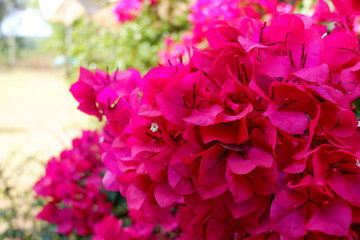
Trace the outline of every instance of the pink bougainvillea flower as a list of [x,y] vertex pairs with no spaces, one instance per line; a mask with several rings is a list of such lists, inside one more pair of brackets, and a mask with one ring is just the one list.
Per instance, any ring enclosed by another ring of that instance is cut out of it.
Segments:
[[334,103],[328,101],[321,105],[321,113],[319,123],[326,132],[331,135],[338,137],[349,137],[353,135],[356,131],[358,122],[355,114],[351,110],[347,109],[341,109],[337,107]]
[[354,0],[332,0],[333,3],[338,11],[342,12],[346,14],[359,14],[360,12],[360,4],[358,1]]
[[[287,237],[300,237],[305,236],[308,231],[319,231],[332,236],[348,236],[351,220],[351,210],[349,204],[341,198],[330,198],[327,193],[323,193],[317,190],[317,187],[313,188],[313,180],[309,177],[310,182],[306,183],[304,181],[299,183],[298,191],[292,192],[284,190],[275,197],[271,210],[272,228],[279,233]],[[310,191],[306,194],[303,192],[307,187]]]
[[[202,50],[193,48],[187,62],[173,61],[150,70],[143,79],[134,71],[117,72],[122,77],[109,77],[102,71],[91,72],[83,70],[78,83],[72,88],[79,103],[90,114],[105,117],[106,123],[102,133],[104,152],[102,159],[108,171],[102,180],[108,190],[118,191],[126,197],[130,212],[134,212],[134,224],[131,228],[123,227],[123,233],[135,239],[162,236],[150,234],[159,220],[142,225],[146,218],[157,219],[178,208],[178,222],[183,232],[179,239],[220,239],[224,240],[251,239],[309,239],[313,240],[332,239],[349,239],[358,237],[360,221],[359,148],[360,136],[354,101],[359,97],[359,42],[348,21],[352,16],[340,14],[340,10],[330,11],[325,2],[320,1],[312,18],[299,14],[278,14],[275,1],[246,1],[246,9],[237,1],[204,1],[194,3],[190,20],[197,24],[193,30],[193,42],[208,41],[208,47]],[[69,183],[62,183],[66,191],[52,190],[60,197],[70,199],[73,192],[82,192]],[[248,16],[258,17],[257,11],[267,12],[266,23]],[[336,21],[335,29],[329,30],[320,21]],[[71,229],[65,223],[62,229]]]
[[[112,215],[107,215],[109,216],[104,217],[101,222],[98,222],[94,227],[94,235],[91,240],[110,240],[121,239],[123,238],[122,229],[122,222],[117,219],[116,218],[116,217]],[[111,231],[108,230],[111,229]]]
[[174,41],[170,38],[165,38],[164,40],[166,48],[159,51],[158,55],[160,59],[160,63],[164,65],[176,65],[176,63],[185,61],[183,60],[187,58],[188,58],[188,50],[184,44],[182,43],[176,42]]
[[[77,108],[87,114],[96,116],[100,121],[101,119],[101,114],[98,110],[97,106],[96,105],[96,96],[94,91],[92,87],[84,82],[80,81],[79,81],[72,85],[72,86],[70,91],[78,102],[79,102],[79,107]],[[89,74],[90,76],[89,71],[81,67],[80,72],[80,78],[85,79]]]
[[106,170],[101,163],[100,156],[103,152],[99,145],[99,136],[94,132],[84,131],[82,138],[73,140],[73,149],[62,152],[59,159],[52,158],[47,165],[46,171],[46,175],[35,184],[34,189],[38,195],[50,199],[48,203],[38,215],[38,218],[49,222],[58,226],[58,233],[69,235],[73,230],[79,235],[89,235],[93,233],[93,226],[111,211],[112,205],[105,194],[104,189],[102,188],[100,175]]
[[340,77],[341,81],[341,85],[345,92],[345,95],[351,102],[360,96],[360,90],[358,84],[360,77],[359,75],[360,71],[360,65],[358,62],[355,66],[348,68],[344,69],[341,73]]
[[107,110],[111,109],[116,101],[120,98],[124,98],[131,104],[136,104],[138,96],[138,92],[142,89],[143,82],[139,72],[132,69],[125,71],[115,71],[112,75],[100,70],[96,70],[95,73],[81,67],[79,81],[72,85],[70,91],[79,103],[79,110],[91,115],[97,116],[101,120],[102,116]]
[[[359,57],[356,51],[358,49],[359,43],[355,36],[351,32],[347,32],[344,30],[340,31],[334,31],[329,35],[324,38],[324,44],[326,51],[322,52],[322,57],[324,62],[329,65],[330,69],[338,72],[342,70],[346,64],[353,65],[351,62],[357,63]],[[339,44],[340,41],[343,44]]]
[[163,212],[162,218],[158,218],[148,217],[144,216],[141,212],[137,211],[130,211],[129,216],[132,221],[131,225],[129,226],[123,224],[123,221],[117,219],[115,216],[111,215],[104,217],[102,221],[97,223],[94,227],[94,235],[91,240],[116,240],[120,239],[129,240],[149,240],[162,239],[167,240],[174,239],[175,236],[177,236],[178,226],[177,222],[173,220],[176,219],[171,214]]
[[298,87],[294,85],[290,84],[282,84],[277,82],[273,82],[272,87],[268,96],[272,101],[264,115],[269,117],[270,121],[281,130],[289,133],[296,134],[303,134],[308,127],[308,123],[309,121],[306,113],[314,117],[314,112],[316,111],[316,107],[313,101],[309,95],[305,91]]
[[340,196],[344,199],[348,201],[354,206],[360,206],[359,195],[359,176],[360,170],[358,157],[349,152],[342,150],[337,149],[330,146],[322,145],[315,153],[313,159],[315,179],[317,183],[324,186],[328,185]]
[[120,23],[132,20],[134,18],[138,15],[141,10],[143,6],[142,0],[122,0],[120,1],[119,1],[114,10],[115,15],[116,13],[117,21],[120,22]]

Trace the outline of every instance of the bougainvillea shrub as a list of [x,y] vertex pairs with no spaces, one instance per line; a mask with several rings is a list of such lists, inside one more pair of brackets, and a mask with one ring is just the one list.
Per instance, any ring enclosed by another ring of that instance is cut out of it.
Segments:
[[100,222],[95,225],[94,230],[94,235],[91,240],[119,240],[117,239],[126,240],[168,240],[175,239],[179,235],[179,231],[178,222],[176,216],[170,212],[162,212],[161,218],[159,217],[147,217],[143,215],[141,211],[130,211],[129,214],[132,220],[132,226],[125,226],[122,220],[117,219],[115,216],[111,215],[107,216]]
[[34,187],[38,197],[43,197],[47,202],[42,211],[38,214],[38,218],[58,226],[57,231],[59,233],[68,235],[74,231],[79,235],[89,235],[93,233],[93,227],[95,223],[101,220],[107,215],[111,213],[112,205],[106,195],[101,183],[101,174],[105,170],[100,159],[103,152],[99,145],[99,136],[94,132],[84,131],[82,137],[73,140],[72,149],[63,151],[58,158],[53,158],[47,163],[45,176],[40,179]]
[[[113,214],[115,207],[108,197],[102,184],[101,181],[105,168],[101,161],[101,155],[104,151],[100,144],[99,137],[96,132],[84,131],[82,137],[73,140],[72,149],[63,151],[58,158],[52,158],[47,164],[45,176],[40,179],[34,187],[38,197],[42,197],[46,204],[37,217],[57,226],[57,232],[60,234],[78,236],[91,236],[95,240],[113,240],[117,239],[136,240],[145,239],[143,240],[172,239],[179,235],[179,228],[176,213],[173,209],[164,209],[159,213],[159,217],[146,217],[142,212],[132,210],[125,214],[121,215],[122,220],[117,219]],[[126,224],[123,228],[122,224],[126,219],[131,222]]]
[[186,54],[186,46],[197,46],[204,43],[206,31],[216,26],[219,21],[223,21],[232,26],[239,27],[240,20],[245,16],[257,19],[268,19],[279,13],[288,13],[293,12],[295,8],[301,1],[263,0],[199,0],[191,2],[190,7],[190,13],[188,17],[189,22],[193,25],[190,31],[183,34],[181,42],[173,42],[170,44],[166,44],[166,48],[158,53],[163,64],[167,64],[169,59],[173,62],[178,60],[179,55],[183,55]]
[[[326,25],[317,24],[322,20],[298,14],[277,14],[266,22],[244,16],[238,19],[236,27],[220,21],[204,33],[210,47],[203,50],[191,48],[189,62],[170,63],[152,69],[142,78],[132,70],[107,74],[99,70],[91,72],[82,68],[79,81],[70,90],[80,103],[80,108],[100,118],[105,117],[107,122],[101,134],[105,150],[103,161],[107,169],[103,182],[107,190],[118,191],[126,197],[130,211],[139,211],[146,216],[158,216],[161,211],[173,208],[178,209],[178,222],[183,232],[181,239],[358,239],[360,218],[360,157],[358,152],[360,139],[354,101],[360,96],[358,71],[360,67],[359,41],[347,21],[336,21],[336,27],[329,30]],[[328,14],[317,11],[318,17]]]
[[332,0],[331,3],[335,8],[332,12],[328,4],[330,1],[321,0],[317,1],[303,1],[297,0],[293,1],[289,0],[228,0],[224,1],[220,0],[196,0],[190,6],[190,12],[188,19],[192,26],[191,31],[184,33],[181,38],[181,42],[172,41],[166,40],[165,48],[158,53],[162,64],[166,65],[169,61],[173,62],[178,61],[180,55],[187,55],[186,46],[195,46],[204,45],[205,32],[215,26],[220,20],[236,28],[241,28],[241,20],[244,16],[265,21],[275,17],[280,14],[304,12],[307,8],[307,16],[312,16],[314,23],[326,24],[333,29],[333,24],[346,26],[346,28],[352,29],[358,35],[360,35],[360,14],[358,1],[342,0]]
[[114,10],[114,14],[115,13],[117,17],[117,21],[122,22],[130,21],[131,20],[135,18],[140,12],[143,6],[143,4],[141,0],[132,0],[128,1],[122,0],[123,1],[119,1]]
[[[237,1],[198,0],[193,3],[189,19],[194,25],[191,34],[183,36],[183,43],[176,43],[170,38],[165,38],[167,49],[159,53],[165,63],[151,69],[143,78],[135,68],[111,73],[97,69],[93,72],[81,67],[79,80],[69,89],[78,102],[80,110],[105,122],[100,134],[85,132],[83,138],[74,141],[73,149],[62,153],[59,160],[53,158],[48,164],[46,176],[34,187],[38,194],[50,200],[38,217],[58,226],[58,233],[69,234],[74,231],[79,235],[91,235],[94,240],[126,239],[229,240],[247,239],[260,240],[294,240],[360,239],[360,137],[358,120],[360,92],[360,56],[358,34],[358,15],[360,11],[356,0],[333,0],[334,10],[323,0],[318,0],[309,16],[293,13],[302,1],[273,1],[269,0]],[[107,190],[119,193],[126,198],[129,211],[125,217],[114,214],[114,207],[107,198],[100,181]],[[121,21],[132,20],[141,10],[143,1],[132,1],[138,8],[120,1],[119,8],[124,14]]]

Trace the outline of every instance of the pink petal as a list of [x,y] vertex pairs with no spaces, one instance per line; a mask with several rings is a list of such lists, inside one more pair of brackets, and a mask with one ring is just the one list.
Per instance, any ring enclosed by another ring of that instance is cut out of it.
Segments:
[[217,105],[214,105],[209,108],[197,110],[198,109],[194,109],[191,114],[191,115],[185,118],[184,117],[184,121],[189,122],[187,123],[192,123],[199,126],[208,126],[214,124],[216,117],[223,109],[223,108]]
[[161,116],[161,113],[158,108],[155,107],[147,104],[144,104],[140,106],[139,110],[138,115],[143,116],[152,117],[156,117]]
[[267,168],[272,166],[273,162],[274,159],[273,159],[272,155],[257,148],[251,148],[246,152],[245,156],[247,160],[248,159],[250,160],[258,166],[267,167]]
[[98,94],[96,98],[97,102],[98,102],[107,108],[111,106],[118,98],[118,94],[112,89],[108,87],[106,87]]
[[196,178],[194,178],[193,181],[194,186],[196,190],[200,197],[204,200],[214,198],[220,195],[225,192],[228,188],[227,184],[225,183],[218,185],[214,187],[208,187],[200,184]]
[[215,218],[216,217],[210,217],[210,218],[207,224],[206,233],[206,239],[209,240],[216,240],[223,239],[226,229],[226,222],[220,220]]
[[329,166],[326,160],[326,152],[322,151],[322,148],[320,148],[319,147],[313,156],[314,174],[315,181],[317,184],[325,186],[329,176]]
[[250,160],[245,159],[239,154],[235,152],[232,152],[229,156],[227,160],[228,164],[228,166],[234,174],[235,173],[241,175],[246,174],[252,171],[256,166],[257,165]]
[[116,180],[116,175],[112,174],[110,171],[106,171],[104,176],[102,180],[104,186],[106,190],[111,191],[119,191],[119,185],[117,181]]
[[90,86],[94,86],[96,83],[96,79],[94,73],[87,69],[83,67],[80,67],[80,72],[79,81],[83,82],[88,85]]
[[293,134],[303,134],[306,129],[307,129],[308,123],[308,119],[305,113],[297,111],[275,111],[274,113],[269,116],[270,121],[277,127],[281,130]]
[[229,189],[231,192],[233,196],[235,202],[238,203],[247,200],[253,196],[253,191],[250,184],[248,179],[247,176],[243,175],[237,175],[231,172],[229,168],[227,168],[226,175],[227,182]]
[[226,158],[227,154],[226,150],[221,147],[221,146],[217,144],[205,152],[202,157],[200,162],[199,173],[199,183],[202,185],[212,187],[220,185],[225,183],[225,178]]
[[193,193],[195,190],[193,185],[192,184],[191,180],[184,177],[177,173],[175,169],[173,167],[169,167],[168,172],[168,180],[171,187],[178,193],[183,195],[187,195]]
[[257,71],[258,74],[263,74],[267,75],[271,77],[287,77],[289,74],[293,69],[293,68],[290,64],[290,62],[289,57],[281,56],[277,57],[262,61],[258,66]]
[[321,110],[320,123],[323,128],[330,134],[337,137],[349,137],[353,135],[356,131],[358,122],[355,113],[348,109],[341,109],[331,102],[328,101],[321,105]]
[[[326,85],[321,85],[323,86],[312,86],[312,89],[318,94],[325,99],[332,102],[336,104],[341,108],[346,109],[350,109],[350,105],[349,101],[341,91],[330,86]],[[352,84],[350,85],[354,86],[354,84]],[[350,95],[346,95],[347,97]]]
[[233,130],[235,129],[239,129],[238,126],[238,122],[232,122],[225,124],[209,125],[211,126],[202,127],[200,128],[201,136],[205,144],[214,141],[219,141],[223,143],[232,144],[236,142],[237,133],[235,132],[238,132]]
[[181,196],[181,195],[177,193],[171,188],[169,184],[165,183],[163,184],[159,184],[155,186],[154,192],[154,196],[160,207],[163,208],[171,205],[175,203]]
[[147,194],[138,188],[131,184],[128,188],[126,196],[129,209],[133,209],[138,210],[140,209],[144,201]]
[[349,202],[355,206],[360,207],[360,178],[359,174],[343,174],[339,171],[336,171],[331,173],[329,178],[328,179],[327,184],[329,184],[334,191],[345,200],[349,201]]
[[168,85],[162,92],[156,95],[156,100],[159,108],[164,117],[171,122],[178,125],[181,124],[185,110],[183,99],[183,96],[180,90],[175,86],[170,86]]
[[294,75],[309,82],[314,82],[322,86],[329,77],[329,66],[323,63],[321,65],[313,67],[303,68],[301,70],[291,73]]
[[305,228],[306,222],[301,206],[307,201],[307,197],[299,193],[291,193],[291,194],[286,191],[282,191],[276,195],[271,207],[271,213],[270,213],[272,225],[272,229],[281,234],[292,238],[304,236],[307,232]]
[[229,209],[234,217],[235,218],[239,218],[247,215],[257,210],[262,205],[264,201],[268,200],[269,199],[258,195],[255,195],[251,198],[242,202],[238,203],[235,202],[231,194],[229,193],[224,196],[224,198],[226,205]]
[[246,152],[245,157],[245,159],[239,154],[232,152],[228,158],[228,165],[232,172],[233,172],[240,175],[250,173],[255,167],[260,166],[267,167],[271,167],[273,163],[273,159],[272,155],[259,149],[255,148],[251,148]]
[[313,213],[305,227],[311,231],[319,231],[323,232],[332,236],[345,236],[348,234],[351,222],[351,209],[349,204],[343,199],[338,198],[336,199],[332,199],[328,201],[328,203],[317,206],[312,209]]
[[248,39],[241,36],[240,37],[239,35],[238,40],[241,45],[245,50],[247,52],[251,51],[254,48],[268,48],[268,47],[260,43],[258,43]]
[[234,28],[226,26],[227,27],[219,27],[213,28],[205,32],[205,36],[210,46],[214,49],[223,48],[227,44],[233,44],[237,42],[237,38],[240,34],[240,32]]

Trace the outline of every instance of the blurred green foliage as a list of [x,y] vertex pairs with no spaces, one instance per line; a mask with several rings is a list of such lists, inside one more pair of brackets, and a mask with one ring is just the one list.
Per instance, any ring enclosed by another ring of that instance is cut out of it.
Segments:
[[[80,65],[92,69],[97,68],[111,71],[133,68],[138,69],[143,75],[151,68],[157,65],[159,61],[157,54],[159,50],[165,47],[164,38],[170,37],[174,40],[178,40],[181,34],[189,29],[190,25],[187,20],[187,7],[180,11],[175,2],[187,5],[187,0],[165,0],[155,5],[145,5],[140,15],[132,21],[117,24],[114,16],[114,26],[102,26],[86,16],[78,20],[70,27],[71,41],[66,41],[66,34],[69,29],[59,23],[52,23],[53,35],[47,39],[31,39],[17,38],[16,42],[19,51],[16,55],[20,58],[37,58],[40,62],[44,56],[49,56],[54,59],[53,64],[63,65],[67,66],[70,82],[74,82],[78,78]],[[44,203],[39,200],[33,200],[32,188],[20,193],[16,192],[16,184],[11,182],[9,177],[2,172],[0,166],[0,198],[7,204],[0,206],[0,239],[51,240],[82,240],[89,239],[89,237],[80,237],[75,234],[70,235],[69,237],[56,234],[56,227],[43,221],[35,220],[35,216],[40,210]],[[109,199],[114,204],[113,215],[123,219],[125,225],[131,224],[131,220],[127,216],[127,207],[125,199],[117,192],[107,192]],[[6,38],[0,42],[0,63],[7,60],[8,48]],[[30,0],[32,7],[36,7],[36,1]],[[166,3],[164,7],[162,2]]]
[[[44,166],[43,160],[40,160],[37,154],[26,158],[21,162],[18,163],[17,172],[10,172],[5,169],[6,163],[0,163],[0,240],[8,240],[12,239],[21,240],[87,240],[91,239],[91,236],[80,236],[75,233],[73,233],[68,236],[56,233],[57,228],[56,226],[45,221],[35,219],[35,217],[47,203],[47,200],[42,198],[34,198],[34,192],[32,188],[26,189],[20,191],[17,181],[13,181],[23,173],[22,168],[27,168],[31,162],[35,162]],[[125,226],[131,224],[131,220],[127,215],[127,206],[125,198],[121,196],[119,192],[114,192],[106,191],[109,200],[113,205],[112,213],[118,218],[123,220]],[[14,152],[5,162],[10,161],[16,156]]]
[[[86,17],[77,20],[71,27],[71,43],[64,44],[65,42],[66,27],[59,24],[53,24],[54,34],[45,45],[47,50],[62,53],[63,60],[60,56],[56,59],[56,63],[60,64],[67,59],[68,73],[72,83],[78,76],[78,70],[80,66],[92,69],[98,68],[104,70],[109,69],[109,73],[117,69],[122,70],[129,68],[134,68],[138,70],[143,74],[147,72],[152,67],[156,66],[159,61],[157,54],[159,50],[165,47],[164,38],[171,36],[172,39],[177,40],[182,33],[191,27],[187,20],[187,12],[176,16],[173,13],[174,9],[165,9],[168,15],[162,17],[159,13],[162,9],[161,4],[153,6],[145,4],[140,16],[131,21],[117,24],[114,16],[114,25],[111,27],[102,26]],[[186,1],[177,1],[185,4]]]
[[[38,160],[35,156],[31,156],[23,160],[25,161],[20,164],[19,162],[18,172],[13,172],[10,174],[5,171],[6,164],[0,162],[0,197],[1,201],[0,210],[0,239],[39,240],[61,240],[70,239],[56,234],[56,227],[42,221],[35,220],[35,214],[40,211],[40,207],[45,203],[41,203],[41,199],[33,199],[33,189],[27,189],[24,191],[19,191],[16,181],[13,180],[22,172],[21,167],[28,167],[27,163]],[[73,237],[74,240],[77,239]]]

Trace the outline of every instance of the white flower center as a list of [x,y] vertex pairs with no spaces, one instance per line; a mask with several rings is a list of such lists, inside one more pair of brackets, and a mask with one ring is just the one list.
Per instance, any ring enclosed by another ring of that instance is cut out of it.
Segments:
[[359,167],[360,167],[360,160],[358,159],[356,159],[356,166]]
[[158,131],[159,127],[160,126],[156,123],[152,123],[150,129],[150,131],[154,132]]

